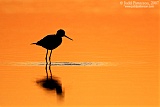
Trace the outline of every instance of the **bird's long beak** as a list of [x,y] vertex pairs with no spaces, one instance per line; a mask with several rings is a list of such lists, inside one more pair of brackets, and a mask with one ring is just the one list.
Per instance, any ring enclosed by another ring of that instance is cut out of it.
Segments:
[[74,40],[69,37],[65,35],[63,36],[73,41]]

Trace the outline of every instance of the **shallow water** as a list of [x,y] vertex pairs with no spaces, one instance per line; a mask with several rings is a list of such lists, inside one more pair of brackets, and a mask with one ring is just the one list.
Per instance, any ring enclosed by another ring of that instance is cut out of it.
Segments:
[[[158,72],[156,72],[156,69],[150,68],[149,63],[140,62],[130,63],[119,63],[95,62],[58,62],[52,63],[51,69],[53,78],[61,84],[62,91],[61,95],[56,93],[56,89],[50,90],[37,83],[38,81],[42,81],[46,78],[46,74],[45,63],[41,62],[14,62],[10,63],[1,64],[1,68],[0,70],[1,74],[0,79],[1,77],[0,85],[1,83],[0,102],[1,106],[38,106],[60,106],[64,107],[69,106],[104,106],[111,107],[116,105],[125,107],[130,106],[136,107],[139,106],[141,107],[148,106],[152,107],[158,104]],[[49,70],[47,75],[50,75]]]

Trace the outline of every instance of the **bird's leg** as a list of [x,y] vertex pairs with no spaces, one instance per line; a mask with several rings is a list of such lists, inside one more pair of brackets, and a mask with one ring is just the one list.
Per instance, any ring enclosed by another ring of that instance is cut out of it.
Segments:
[[51,63],[49,66],[50,76],[51,74],[51,80],[52,78],[52,74],[51,67]]
[[52,50],[51,50],[49,58],[50,64],[51,66],[51,58]]
[[48,79],[48,75],[47,66],[47,62],[46,64],[46,68],[45,66],[46,71],[47,81]]
[[46,58],[46,64],[48,64],[47,60],[48,50],[47,48],[46,56],[45,60]]

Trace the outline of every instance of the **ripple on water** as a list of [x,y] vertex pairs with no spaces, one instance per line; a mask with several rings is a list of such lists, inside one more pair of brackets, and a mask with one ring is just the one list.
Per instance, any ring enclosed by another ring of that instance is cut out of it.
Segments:
[[[55,66],[117,66],[118,64],[119,63],[107,62],[52,62],[52,64],[50,65]],[[47,64],[44,62],[12,62],[4,63],[5,62],[1,63],[0,64],[1,65],[16,66],[43,66]]]

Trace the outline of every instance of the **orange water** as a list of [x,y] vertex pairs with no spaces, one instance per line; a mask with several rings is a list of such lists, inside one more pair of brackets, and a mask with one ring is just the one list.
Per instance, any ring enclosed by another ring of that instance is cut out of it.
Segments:
[[[0,106],[49,106],[55,105],[66,106],[104,106],[110,107],[114,106],[121,107],[121,106],[150,107],[158,106],[158,84],[158,78],[159,38],[159,7],[158,3],[154,8],[143,8],[133,9],[125,8],[119,4],[119,1],[105,1],[101,0],[97,1],[92,1],[88,0],[84,1],[63,0],[47,1],[38,0],[10,1],[0,0],[0,37],[1,35],[0,44],[1,48],[0,53]],[[30,43],[35,42],[42,38],[46,35],[55,33],[60,27],[66,31],[66,35],[73,39],[73,42],[63,37],[63,42],[60,47],[53,51],[52,60],[53,63],[52,68],[53,75],[59,78],[59,80],[62,84],[63,96],[59,96],[53,91],[48,91],[39,86],[36,81],[45,77],[45,56],[46,50],[38,46],[30,45]]]

